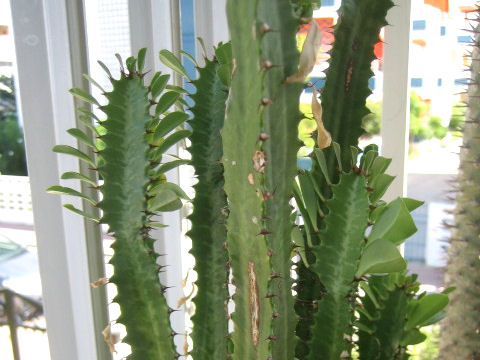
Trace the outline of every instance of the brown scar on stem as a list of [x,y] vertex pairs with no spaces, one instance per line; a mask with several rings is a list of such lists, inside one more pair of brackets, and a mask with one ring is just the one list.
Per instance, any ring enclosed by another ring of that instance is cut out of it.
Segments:
[[349,92],[350,90],[350,86],[352,78],[354,62],[354,60],[355,59],[351,58],[348,63],[346,72],[345,81],[345,92]]
[[249,292],[250,310],[251,334],[253,345],[257,346],[259,342],[260,333],[259,326],[260,319],[259,297],[256,276],[253,262],[249,262],[248,265]]

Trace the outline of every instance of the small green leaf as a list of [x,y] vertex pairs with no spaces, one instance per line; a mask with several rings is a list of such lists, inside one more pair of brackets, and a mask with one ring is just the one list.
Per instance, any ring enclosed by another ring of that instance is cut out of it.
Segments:
[[169,212],[178,210],[182,208],[183,206],[183,204],[181,200],[177,198],[177,199],[163,206],[156,209],[156,211],[165,212]]
[[357,328],[361,331],[365,332],[371,335],[374,334],[375,331],[364,324],[362,323],[358,322],[355,324]]
[[116,53],[115,56],[118,62],[121,69],[122,74],[123,73],[125,72],[123,64],[123,61],[121,55],[118,53]]
[[180,61],[174,54],[167,50],[161,50],[159,54],[160,61],[168,67],[170,68],[177,73],[185,77],[189,80],[191,81],[191,80],[183,66]]
[[160,165],[156,171],[156,176],[154,177],[158,177],[161,174],[163,174],[170,170],[171,170],[181,165],[185,165],[190,164],[191,161],[189,160],[174,160],[176,161],[171,161]]
[[78,180],[83,181],[90,184],[95,187],[97,186],[96,182],[86,176],[79,173],[73,172],[64,172],[66,173],[62,174],[61,179],[65,179],[66,180],[70,179],[74,179]]
[[183,205],[181,201],[175,192],[167,188],[161,188],[157,193],[153,199],[149,201],[149,205],[148,207],[150,211],[173,211],[178,209],[182,207]]
[[389,273],[401,271],[406,269],[406,263],[396,246],[392,242],[381,240],[372,243],[367,246],[362,254],[356,275],[357,279],[363,275],[369,273]]
[[215,50],[215,55],[217,59],[220,64],[232,64],[232,46],[231,42],[226,42],[228,43],[220,43],[216,49]]
[[409,305],[407,312],[407,318],[406,329],[407,331],[417,326],[421,326],[438,313],[442,311],[446,307],[449,302],[448,296],[444,294],[430,294],[420,298],[422,299],[412,301]]
[[99,135],[100,136],[106,135],[107,131],[108,130],[104,127],[100,125],[98,125],[94,128],[96,128],[96,131]]
[[91,147],[92,148],[96,149],[95,143],[93,142],[91,138],[82,131],[78,129],[74,128],[70,128],[72,129],[68,129],[67,132],[78,140]]
[[370,169],[376,157],[378,156],[378,152],[377,152],[373,150],[369,150],[369,151],[365,153],[362,157],[361,162],[361,166],[364,171],[368,173],[370,172]]
[[325,198],[320,189],[320,185],[318,183],[317,179],[311,172],[307,172],[307,175],[310,179],[314,189],[317,197],[323,202],[325,202]]
[[97,61],[98,63],[107,74],[110,79],[113,79],[113,77],[107,66],[101,61]]
[[130,73],[134,73],[135,71],[136,59],[132,56],[131,56],[126,59],[126,64],[127,68]]
[[158,222],[150,222],[146,224],[148,225],[146,226],[160,228],[165,228],[169,226]]
[[189,115],[183,112],[172,112],[167,115],[161,120],[154,133],[154,141],[164,137],[167,134],[176,128],[187,120],[188,120]]
[[304,237],[302,233],[298,227],[294,227],[291,233],[292,241],[296,246],[296,250],[297,252],[300,256],[305,266],[308,268],[310,265],[307,258],[305,250],[305,241]]
[[412,329],[406,332],[405,332],[400,342],[401,347],[402,346],[413,345],[421,343],[426,340],[426,336],[417,329]]
[[424,203],[423,201],[415,200],[417,199],[407,198],[402,198],[402,199],[406,206],[408,210],[409,211],[411,212],[423,205]]
[[169,80],[170,76],[169,74],[164,74],[166,75],[159,75],[153,82],[152,80],[151,89],[151,93],[152,99],[156,99],[160,93],[164,90]]
[[338,143],[334,142],[332,142],[332,144],[337,162],[338,167],[341,171],[343,170],[342,167],[341,150],[340,146]]
[[177,197],[187,200],[191,200],[185,192],[176,184],[167,182],[168,183],[162,183],[155,186],[148,192],[151,195],[161,194],[167,190],[168,190],[176,194]]
[[356,309],[359,313],[363,315],[370,321],[374,320],[374,318],[365,308],[358,306]]
[[372,302],[377,309],[381,308],[378,302],[374,293],[367,282],[365,281],[360,281],[359,285]]
[[96,81],[88,75],[87,74],[83,74],[82,76],[93,85],[97,87],[98,89],[104,93],[105,93],[105,91],[101,85]]
[[100,106],[100,105],[96,99],[90,94],[82,89],[78,88],[72,88],[71,90],[70,88],[70,93],[77,98],[83,101]]
[[147,48],[144,47],[139,50],[137,55],[138,71],[140,73],[142,73],[144,67]]
[[161,96],[156,107],[155,111],[155,115],[159,115],[163,113],[169,109],[179,98],[181,95],[178,93],[174,91],[168,91]]
[[98,223],[100,220],[93,216],[81,210],[76,208],[71,204],[64,204],[63,206],[67,209],[88,219]]
[[309,176],[300,174],[298,178],[306,210],[309,217],[312,225],[315,232],[318,232],[317,220],[318,216],[317,209],[318,211],[318,197],[316,196],[314,187]]
[[[301,214],[308,214],[304,204],[300,188],[296,180],[293,183],[293,192],[295,201],[298,208],[299,209]],[[310,224],[310,220],[308,216],[306,216],[302,215],[304,222],[305,233],[307,237],[307,244],[311,247],[313,247],[313,244],[311,236],[312,230],[312,225]]]
[[179,110],[184,111],[184,108],[187,107],[188,107],[188,103],[182,98],[184,97],[179,97],[175,103],[175,105]]
[[374,160],[372,165],[370,169],[370,172],[372,177],[382,174],[386,171],[392,160],[393,159],[386,158],[381,156],[377,156]]
[[96,202],[92,199],[82,193],[70,188],[56,185],[54,186],[48,187],[46,191],[51,194],[55,194],[66,195],[74,196],[82,198],[88,201],[94,205],[96,205]]
[[432,325],[437,323],[443,319],[447,316],[447,312],[445,311],[441,311],[437,313],[434,316],[422,323],[417,326],[422,327]]
[[327,184],[331,185],[331,183],[328,172],[328,169],[325,156],[322,150],[318,149],[315,149],[314,151],[317,161],[318,164],[322,173],[324,176],[327,183]]
[[202,37],[197,37],[197,41],[199,42],[201,47],[202,47],[204,57],[208,56],[207,55],[206,47]]
[[191,95],[186,90],[179,86],[173,85],[166,85],[166,89],[174,91],[178,93],[182,94]]
[[451,286],[447,288],[445,288],[442,292],[442,294],[446,294],[447,295],[451,293],[456,290],[456,287],[455,286]]
[[350,146],[350,148],[352,159],[351,159],[353,164],[356,164],[357,162],[359,151],[358,147]]
[[186,52],[182,50],[179,52],[188,59],[197,67],[198,65],[194,57]]
[[95,119],[96,121],[101,122],[99,118],[92,112],[87,108],[83,107],[78,107],[77,110],[91,119]]
[[56,145],[52,150],[57,153],[60,153],[70,155],[77,157],[82,160],[94,167],[96,166],[95,162],[87,155],[84,153],[70,146],[64,145]]
[[186,138],[190,136],[191,135],[191,131],[187,130],[179,130],[166,138],[158,147],[157,150],[160,154],[165,152],[171,147],[177,143],[181,140]]
[[391,184],[394,181],[395,177],[387,174],[378,174],[370,183],[369,181],[369,186],[373,188],[373,190],[369,196],[371,202],[374,203],[380,199],[384,195],[388,188]]
[[375,223],[369,236],[369,243],[367,247],[369,246],[379,239],[386,240],[396,245],[401,244],[406,239],[412,235],[418,230],[405,204],[401,198],[397,198],[397,199],[388,204]]
[[86,127],[93,131],[95,134],[99,135],[97,127],[93,124],[91,119],[90,117],[83,114],[81,114],[78,116],[78,120],[83,123]]

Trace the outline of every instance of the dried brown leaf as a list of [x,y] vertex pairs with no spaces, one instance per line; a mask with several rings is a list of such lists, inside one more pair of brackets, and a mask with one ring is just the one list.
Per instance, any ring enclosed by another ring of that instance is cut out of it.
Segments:
[[310,28],[303,46],[299,61],[299,68],[297,72],[286,79],[286,83],[303,82],[307,76],[311,73],[316,62],[318,52],[321,46],[322,40],[322,34],[318,26],[318,23],[314,20],[312,20]]
[[190,272],[191,269],[189,269],[188,268],[187,273],[184,279],[182,279],[182,283],[181,284],[182,288],[185,288],[187,284],[188,279]]
[[181,307],[186,301],[190,299],[194,292],[194,287],[192,284],[192,289],[189,295],[187,296],[185,296],[179,299],[177,303],[177,307]]
[[92,288],[97,288],[106,284],[110,281],[109,280],[108,278],[100,278],[94,282],[90,284]]
[[318,93],[314,87],[312,87],[313,91],[312,98],[312,110],[313,116],[317,123],[317,145],[319,149],[323,149],[331,145],[332,140],[331,135],[325,128],[322,118],[322,113],[323,113],[321,105],[318,101],[317,97]]
[[111,333],[111,325],[110,322],[102,332],[102,334],[104,338],[104,340],[108,346],[111,353],[116,353],[115,346],[119,341],[120,343],[120,334],[116,332]]

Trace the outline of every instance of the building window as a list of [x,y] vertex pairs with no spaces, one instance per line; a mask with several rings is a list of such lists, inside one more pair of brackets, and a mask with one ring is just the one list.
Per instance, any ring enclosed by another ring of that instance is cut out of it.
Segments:
[[321,3],[322,6],[334,6],[335,4],[335,0],[322,0]]
[[423,79],[421,78],[412,78],[411,81],[411,87],[416,88],[422,87],[423,83]]
[[441,26],[440,29],[440,36],[445,36],[446,34],[446,28],[445,26]]
[[426,28],[426,20],[417,20],[413,21],[413,30],[425,30]]
[[457,37],[457,41],[460,43],[470,43],[472,42],[472,38],[471,37],[467,35],[468,36],[459,36]]
[[442,86],[442,78],[438,78],[437,82],[437,86],[440,87]]

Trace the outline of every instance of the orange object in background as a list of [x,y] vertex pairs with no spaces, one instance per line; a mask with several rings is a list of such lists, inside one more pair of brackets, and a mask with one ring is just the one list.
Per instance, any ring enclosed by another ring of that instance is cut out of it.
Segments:
[[411,43],[413,43],[422,47],[425,47],[426,45],[426,41],[422,39],[415,39],[411,41],[413,42]]
[[0,25],[0,35],[8,35],[8,26],[4,25]]
[[384,51],[384,42],[382,41],[380,41],[376,43],[374,47],[374,53],[377,59],[383,59]]
[[[333,32],[334,20],[333,18],[314,18],[318,25],[322,33],[322,44],[324,45],[331,45],[334,41],[334,36]],[[384,48],[384,44],[381,38],[378,43],[376,43],[374,48],[375,56],[379,59],[383,59]],[[298,32],[298,35],[306,36],[310,28],[310,23],[305,25],[301,26]],[[329,47],[327,46],[327,50]]]
[[431,5],[439,9],[444,12],[448,12],[449,10],[449,0],[424,0],[424,3],[428,5]]
[[[317,23],[322,33],[322,44],[324,44],[328,45],[332,44],[334,39],[332,31],[332,29],[334,25],[334,19],[332,18],[314,18],[314,19]],[[302,34],[306,35],[308,32],[310,28],[310,24],[306,24],[306,25],[301,26],[298,32],[298,34]]]

